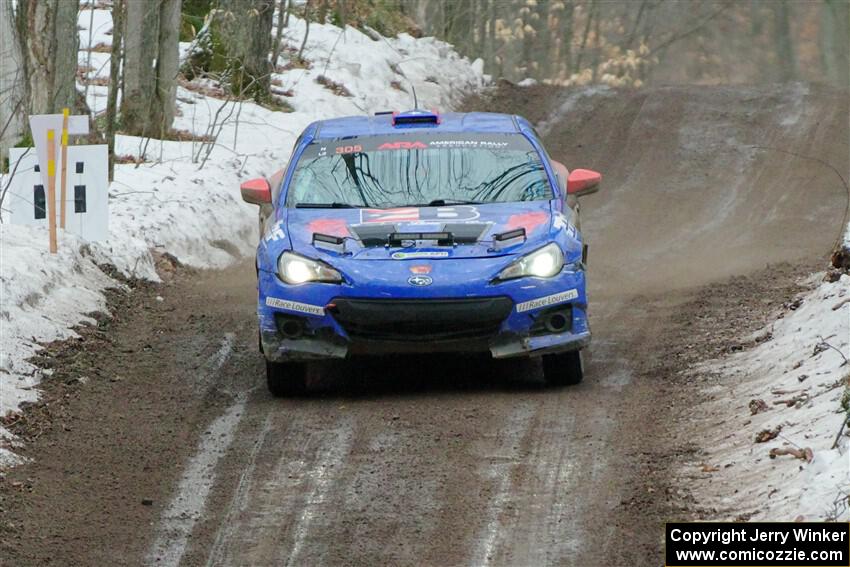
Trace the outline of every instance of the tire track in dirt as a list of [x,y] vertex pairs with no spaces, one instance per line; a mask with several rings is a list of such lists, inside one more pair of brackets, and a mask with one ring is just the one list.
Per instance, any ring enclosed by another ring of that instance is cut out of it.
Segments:
[[330,431],[327,440],[323,443],[316,461],[305,474],[304,481],[306,497],[294,522],[291,546],[283,546],[279,557],[280,563],[288,566],[301,564],[305,543],[313,536],[312,527],[318,515],[322,513],[328,502],[330,488],[336,479],[336,474],[348,455],[351,447],[353,435],[352,422],[348,420],[342,420]]
[[195,523],[205,511],[207,497],[216,479],[216,471],[220,457],[230,446],[245,406],[245,400],[241,399],[231,406],[208,427],[204,432],[196,453],[190,460],[179,482],[176,495],[172,497],[171,501],[160,521],[159,534],[147,558],[146,564],[153,565],[175,566],[179,565]]
[[239,476],[239,480],[230,503],[217,532],[206,562],[207,567],[222,564],[225,547],[233,536],[233,525],[237,513],[243,512],[246,506],[247,496],[250,492],[254,479],[254,472],[256,468],[257,459],[261,449],[265,448],[265,442],[272,425],[272,414],[267,414],[266,418],[254,444],[245,468]]
[[516,408],[507,420],[506,434],[501,435],[497,440],[496,453],[479,455],[482,462],[479,473],[482,477],[482,481],[495,484],[495,493],[490,499],[489,507],[485,515],[486,520],[483,531],[477,538],[477,543],[469,565],[487,567],[493,563],[501,541],[505,536],[504,522],[507,504],[511,501],[515,491],[513,486],[515,471],[521,464],[519,445],[526,435],[535,412],[535,408],[526,402]]

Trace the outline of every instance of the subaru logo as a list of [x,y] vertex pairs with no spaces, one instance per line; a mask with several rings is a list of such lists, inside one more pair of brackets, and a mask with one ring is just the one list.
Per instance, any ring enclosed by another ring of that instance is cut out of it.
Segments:
[[426,286],[430,285],[433,281],[431,277],[423,275],[415,275],[408,278],[408,283],[415,286]]

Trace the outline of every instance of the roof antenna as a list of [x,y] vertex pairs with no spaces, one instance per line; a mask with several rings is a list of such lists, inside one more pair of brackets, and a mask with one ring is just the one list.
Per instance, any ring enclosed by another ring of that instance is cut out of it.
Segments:
[[417,109],[419,108],[415,87],[412,81],[410,81],[410,85],[411,87],[414,100],[414,108]]

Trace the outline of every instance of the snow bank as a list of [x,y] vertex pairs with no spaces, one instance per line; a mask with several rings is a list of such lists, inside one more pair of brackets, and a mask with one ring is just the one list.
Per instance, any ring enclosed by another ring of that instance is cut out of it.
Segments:
[[[373,39],[357,30],[312,23],[304,53],[310,68],[294,68],[272,75],[273,90],[283,94],[295,113],[276,112],[250,103],[235,104],[207,96],[191,86],[178,89],[178,115],[173,128],[200,134],[218,133],[213,149],[198,142],[163,142],[120,135],[116,141],[116,154],[144,158],[144,163],[118,165],[110,189],[110,239],[105,243],[88,245],[71,235],[61,235],[59,255],[48,254],[46,231],[0,223],[0,406],[0,416],[19,410],[21,402],[34,401],[43,372],[25,361],[39,349],[39,343],[74,336],[68,328],[86,319],[84,314],[106,308],[102,289],[119,285],[97,268],[97,264],[112,263],[125,275],[157,280],[151,251],[168,252],[190,266],[220,268],[251,252],[256,242],[256,209],[240,201],[237,185],[247,178],[270,174],[285,166],[297,135],[312,121],[331,117],[413,107],[410,85],[414,83],[421,108],[451,109],[466,93],[485,84],[481,61],[471,62],[459,56],[450,45],[432,38],[416,39],[403,34],[396,38]],[[93,22],[91,45],[111,43],[111,18],[107,10],[81,10],[79,19],[81,51],[77,60],[82,68],[89,59],[89,26]],[[92,52],[88,77],[104,79],[109,75],[109,53]],[[87,101],[95,114],[105,111],[107,87],[89,84]],[[289,49],[299,49],[306,25],[292,17],[284,36]],[[0,427],[0,463],[15,461],[8,448],[13,441]],[[321,75],[344,86],[348,93],[335,92],[315,80]],[[0,188],[8,180],[0,175]]]
[[[772,337],[751,350],[703,366],[700,370],[721,374],[720,384],[708,392],[715,400],[702,409],[698,417],[713,423],[721,422],[703,443],[708,452],[706,467],[696,477],[696,492],[701,495],[698,503],[731,518],[742,515],[754,520],[794,521],[799,515],[808,520],[835,518],[846,521],[850,518],[846,500],[850,490],[850,449],[847,436],[842,437],[836,449],[831,448],[845,415],[841,405],[850,369],[845,357],[850,357],[850,276],[844,275],[834,283],[822,282],[799,298],[800,303],[755,336]],[[804,452],[808,447],[813,457],[812,462],[789,455],[769,456],[772,449],[796,449]],[[766,442],[755,443],[757,433],[778,430],[778,436]],[[812,282],[820,282],[822,273],[812,277]]]

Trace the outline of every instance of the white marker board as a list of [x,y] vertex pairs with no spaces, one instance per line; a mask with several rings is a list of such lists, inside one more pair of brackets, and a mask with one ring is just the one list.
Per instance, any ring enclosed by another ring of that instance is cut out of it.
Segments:
[[[106,145],[85,145],[81,146],[68,146],[66,209],[66,231],[76,234],[88,241],[99,242],[108,240],[108,150]],[[46,198],[47,193],[37,155],[33,148],[10,148],[9,153],[10,172],[15,171],[3,208],[8,210],[9,223],[48,227]],[[60,207],[57,202],[56,213],[58,223]],[[61,184],[57,174],[57,187]],[[57,201],[60,193],[57,189]]]

